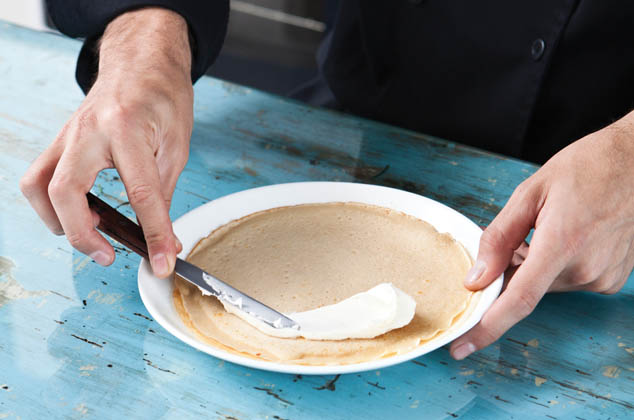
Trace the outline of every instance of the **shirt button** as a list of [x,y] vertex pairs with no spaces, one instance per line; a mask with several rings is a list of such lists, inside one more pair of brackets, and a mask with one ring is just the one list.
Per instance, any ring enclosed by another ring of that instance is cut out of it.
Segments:
[[532,43],[531,50],[531,55],[534,60],[537,61],[543,56],[545,48],[545,42],[542,38],[538,38]]

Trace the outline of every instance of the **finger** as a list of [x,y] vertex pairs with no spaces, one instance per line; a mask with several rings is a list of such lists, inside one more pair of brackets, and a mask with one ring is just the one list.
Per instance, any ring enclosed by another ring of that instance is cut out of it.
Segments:
[[561,257],[549,247],[543,246],[539,241],[536,245],[534,239],[528,256],[524,263],[519,267],[506,289],[494,303],[485,314],[479,324],[452,343],[450,351],[453,357],[460,360],[472,353],[485,347],[497,340],[511,327],[530,314],[547,291],[549,286],[565,266],[565,259]]
[[162,278],[166,277],[173,271],[177,247],[165,200],[160,185],[160,178],[153,151],[148,144],[142,141],[129,141],[123,147],[113,148],[113,159],[125,186],[130,203],[136,214],[142,226],[147,244],[151,265],[155,275]]
[[161,195],[165,203],[166,208],[169,210],[171,206],[172,197],[175,189],[180,172],[178,172],[172,168],[161,170],[161,167],[159,165],[159,173],[160,187]]
[[20,180],[20,189],[38,215],[49,229],[56,235],[62,235],[64,231],[50,200],[48,192],[48,187],[63,150],[63,143],[57,139],[34,161]]
[[[171,209],[171,203],[178,179],[184,168],[187,162],[189,151],[188,147],[184,147],[178,150],[165,151],[168,148],[161,148],[157,154],[156,160],[159,172],[161,189],[168,211]],[[176,252],[180,253],[183,247],[181,242],[175,234],[176,248]],[[184,141],[183,144],[188,145],[188,141]]]
[[520,265],[511,265],[505,270],[504,274],[504,278],[503,285],[501,291],[502,294],[506,289],[510,281],[513,277],[517,271],[519,269]]
[[525,258],[522,259],[521,262],[516,263],[513,262],[516,258],[515,254],[509,266],[506,270],[505,269],[503,280],[502,288],[500,293],[504,293],[510,281],[513,277],[521,265]]
[[100,218],[89,209],[86,194],[94,183],[97,173],[107,166],[99,159],[95,150],[80,149],[76,147],[69,147],[63,154],[55,171],[48,187],[48,191],[52,206],[57,214],[67,239],[74,248],[87,255],[101,265],[110,265],[114,260],[114,250],[108,242],[95,228]]
[[[176,235],[174,232],[175,243],[176,247],[176,254],[178,254],[182,251],[183,247],[182,243]],[[142,225],[138,217],[136,217],[137,223],[142,229]]]
[[[173,193],[175,189],[176,183],[178,176],[175,176],[173,182],[169,177],[170,181],[163,183],[162,181],[162,192],[165,205],[169,216],[169,210],[170,210]],[[182,243],[174,233],[175,249],[176,254],[178,254],[182,251],[183,247]],[[161,179],[165,179],[162,176]]]
[[168,204],[170,203],[179,177],[187,162],[189,153],[188,144],[189,144],[188,137],[183,138],[173,138],[173,147],[164,147],[160,148],[156,155],[156,162],[159,172],[161,188],[164,198]]
[[[458,360],[462,360],[470,354],[476,351],[476,347],[469,338],[468,333],[467,333],[456,340],[452,344],[450,349],[452,356]],[[504,294],[511,280],[519,268],[521,266],[512,264],[504,271],[504,280],[501,293]],[[474,329],[478,327],[477,324]]]
[[478,256],[473,266],[466,275],[464,283],[466,287],[472,290],[478,290],[485,287],[503,273],[511,261],[515,250],[519,248],[534,225],[538,213],[541,206],[538,188],[524,187],[522,183],[515,191],[505,206],[483,233],[480,240]]
[[529,249],[529,245],[527,242],[523,241],[520,245],[514,252],[513,256],[511,260],[511,265],[518,265],[518,266],[527,258]]

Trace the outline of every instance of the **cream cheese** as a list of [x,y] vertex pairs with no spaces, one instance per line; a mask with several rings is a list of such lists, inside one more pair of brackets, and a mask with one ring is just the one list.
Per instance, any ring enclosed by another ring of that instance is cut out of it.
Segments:
[[416,304],[415,300],[410,296],[390,283],[382,283],[366,291],[356,294],[338,303],[303,312],[293,313],[286,315],[300,325],[300,329],[286,328],[274,328],[267,324],[231,305],[221,301],[227,311],[241,318],[267,335],[285,338],[295,338],[302,337],[313,340],[341,340],[355,338],[373,338],[387,332],[404,326],[410,323],[414,316]]

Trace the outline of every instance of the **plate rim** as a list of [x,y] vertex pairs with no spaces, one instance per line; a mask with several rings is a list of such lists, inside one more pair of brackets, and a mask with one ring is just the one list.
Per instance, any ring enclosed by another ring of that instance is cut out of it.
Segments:
[[[150,267],[146,259],[141,259],[137,274],[137,282],[141,299],[146,309],[162,328],[184,343],[204,353],[223,360],[243,366],[267,371],[291,374],[314,375],[347,374],[380,369],[409,361],[442,347],[472,328],[479,322],[486,311],[500,294],[503,282],[503,274],[482,290],[480,298],[469,318],[454,332],[444,337],[430,350],[426,350],[426,344],[433,343],[435,339],[403,354],[359,363],[339,365],[308,365],[288,364],[254,359],[231,353],[203,342],[173,326],[171,321],[159,310],[147,288],[150,280],[169,281],[169,302],[175,312],[172,296],[173,289],[171,279],[158,279],[151,274]],[[427,197],[398,189],[377,185],[346,182],[318,181],[303,181],[269,185],[238,191],[215,199],[201,205],[185,213],[173,221],[175,231],[190,219],[197,219],[199,213],[204,213],[208,208],[233,200],[268,191],[298,188],[324,188],[331,187],[376,190],[389,190],[391,194],[402,194],[414,196],[416,200],[423,200],[432,205],[461,218],[466,222],[479,230],[478,241],[482,231],[473,221],[461,213],[442,203]],[[179,257],[188,254],[195,244],[187,244],[183,241],[184,248]],[[177,314],[181,329],[188,329]],[[200,238],[207,236],[216,226]],[[233,220],[243,217],[238,214]],[[273,205],[269,208],[281,207],[279,205]],[[348,200],[348,202],[360,202],[357,200]],[[333,200],[326,200],[320,202],[333,202]],[[229,221],[218,224],[219,227]]]

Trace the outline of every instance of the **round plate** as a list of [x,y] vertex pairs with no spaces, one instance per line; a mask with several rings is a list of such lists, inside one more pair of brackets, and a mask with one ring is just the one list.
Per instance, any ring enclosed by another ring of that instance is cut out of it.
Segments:
[[[331,182],[302,182],[274,185],[247,190],[225,196],[205,204],[187,213],[174,222],[174,230],[184,246],[178,257],[185,258],[198,241],[215,229],[231,221],[256,212],[277,207],[310,203],[345,202],[358,202],[390,208],[410,215],[430,223],[440,232],[448,232],[464,246],[473,257],[477,255],[481,230],[477,225],[458,212],[433,200],[412,193],[385,187],[362,184]],[[249,367],[272,371],[297,374],[337,374],[379,369],[413,359],[436,349],[456,339],[478,323],[483,315],[500,293],[503,280],[502,275],[485,289],[471,314],[437,337],[404,354],[361,363],[340,365],[308,366],[279,363],[253,359],[230,353],[202,342],[183,324],[173,305],[172,282],[154,278],[147,260],[143,259],[138,269],[138,284],[141,298],[148,311],[157,322],[177,338],[199,350],[224,360]]]

